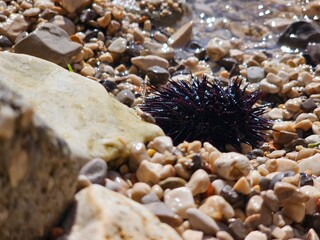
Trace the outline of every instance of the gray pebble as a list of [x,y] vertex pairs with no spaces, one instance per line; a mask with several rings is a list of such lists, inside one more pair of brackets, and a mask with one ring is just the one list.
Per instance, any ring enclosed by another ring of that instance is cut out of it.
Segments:
[[80,175],[82,175],[86,176],[88,180],[90,180],[91,183],[102,184],[103,184],[105,179],[107,176],[107,163],[103,160],[99,158],[97,158],[90,161],[82,167],[80,171]]
[[261,81],[265,76],[265,73],[263,69],[259,67],[255,66],[253,66],[248,68],[247,69],[247,77],[249,81],[249,82],[253,83],[257,83]]
[[306,138],[305,139],[306,143],[309,144],[320,142],[320,135],[311,135]]
[[173,227],[177,227],[181,225],[183,222],[182,218],[180,217],[171,210],[165,203],[161,202],[152,202],[154,203],[144,204],[144,206],[157,216],[161,221],[162,222],[166,223],[171,226]]
[[300,107],[303,111],[307,112],[311,112],[312,111],[316,108],[317,108],[317,106],[315,102],[314,102],[312,98],[307,99],[305,102],[302,103]]
[[116,98],[122,103],[130,107],[134,101],[135,100],[135,96],[134,95],[130,90],[125,89],[121,91],[117,94]]
[[214,219],[205,214],[201,211],[195,208],[191,208],[186,211],[188,220],[189,220],[190,224],[192,229],[199,230],[205,233],[206,234],[211,234],[215,235],[220,229]]
[[275,175],[271,180],[270,185],[270,189],[273,189],[276,183],[281,181],[284,177],[290,177],[295,175],[296,173],[292,171],[288,171],[284,172],[281,172]]

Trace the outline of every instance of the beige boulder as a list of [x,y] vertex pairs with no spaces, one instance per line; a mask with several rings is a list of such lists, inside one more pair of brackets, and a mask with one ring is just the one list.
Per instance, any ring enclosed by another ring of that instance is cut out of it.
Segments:
[[137,117],[136,113],[110,96],[101,84],[97,82],[68,71],[59,66],[44,60],[26,55],[1,52],[0,55],[0,82],[4,82],[21,94],[30,101],[38,114],[58,135],[66,141],[75,154],[83,159],[82,163],[86,162],[90,159],[95,158],[101,158],[108,162],[115,160],[111,164],[119,165],[128,155],[132,144],[138,142],[147,142],[151,140],[155,137],[164,134],[158,126],[144,122]]
[[169,240],[181,240],[180,236],[170,227],[166,224],[160,222],[158,218],[153,215],[148,209],[132,200],[122,195],[112,191],[102,186],[93,184],[77,193],[76,198],[77,205],[75,217],[75,221],[68,236],[66,236],[66,240],[77,240],[81,239],[100,240],[119,240],[123,239],[138,240],[160,240],[164,239]]

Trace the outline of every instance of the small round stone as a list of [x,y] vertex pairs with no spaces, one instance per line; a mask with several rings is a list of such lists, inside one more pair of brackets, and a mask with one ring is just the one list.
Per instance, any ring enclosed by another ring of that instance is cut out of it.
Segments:
[[130,107],[134,101],[135,100],[135,96],[134,95],[130,90],[125,89],[121,91],[117,94],[116,98],[122,103]]

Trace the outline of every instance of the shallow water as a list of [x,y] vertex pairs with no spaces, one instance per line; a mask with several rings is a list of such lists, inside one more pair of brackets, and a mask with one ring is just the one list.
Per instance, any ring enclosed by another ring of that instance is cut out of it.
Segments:
[[[244,42],[244,48],[248,50],[251,49],[259,49],[266,50],[279,48],[276,43],[279,35],[286,27],[291,22],[301,19],[308,19],[302,14],[303,6],[310,1],[282,0],[221,0],[216,1],[212,0],[188,0],[193,12],[195,38],[204,43],[213,37],[221,37],[227,39],[242,39]],[[292,51],[292,49],[285,49],[284,47],[283,51]]]

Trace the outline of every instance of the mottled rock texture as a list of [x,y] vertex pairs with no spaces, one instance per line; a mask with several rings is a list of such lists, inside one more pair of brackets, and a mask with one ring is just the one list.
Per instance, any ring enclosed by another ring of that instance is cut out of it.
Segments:
[[7,87],[1,83],[0,88],[0,184],[0,239],[4,240],[25,239],[25,240],[43,238],[47,235],[49,230],[57,223],[72,199],[76,189],[76,182],[78,170],[78,165],[77,160],[72,155],[70,150],[65,141],[60,138],[49,128],[44,123],[34,112],[30,104],[26,103],[26,100],[12,91]]

